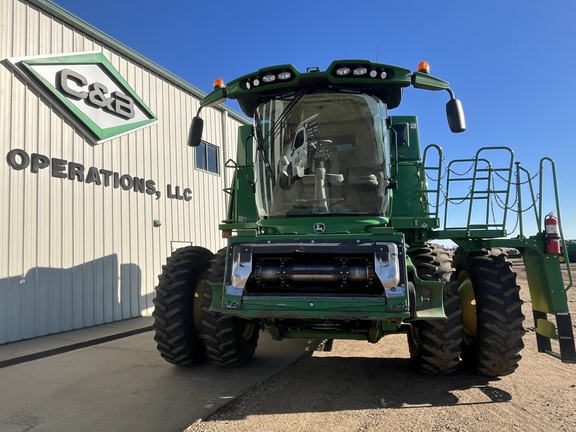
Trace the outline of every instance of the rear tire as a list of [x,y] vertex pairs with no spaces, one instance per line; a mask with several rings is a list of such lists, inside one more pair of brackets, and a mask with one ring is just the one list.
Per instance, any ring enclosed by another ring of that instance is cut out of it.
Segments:
[[154,338],[157,343],[157,348],[163,358],[170,363],[180,366],[186,366],[198,364],[205,360],[206,355],[203,343],[199,336],[201,305],[195,299],[201,298],[198,292],[198,283],[202,274],[208,267],[213,254],[208,249],[192,246],[176,250],[168,257],[161,273],[154,300],[155,309],[152,315],[154,319],[153,328],[155,332]]
[[447,320],[414,321],[408,333],[408,339],[410,355],[419,370],[425,373],[435,375],[443,375],[452,373],[457,370],[460,360],[460,348],[462,340],[461,333],[461,307],[456,284],[450,281],[453,270],[451,253],[442,246],[428,243],[422,247],[408,252],[416,269],[419,279],[445,281],[443,301]]
[[476,318],[476,327],[473,331],[467,330],[462,349],[463,360],[476,371],[487,376],[504,376],[513,373],[516,369],[521,358],[521,351],[524,346],[522,339],[525,332],[523,326],[524,316],[521,309],[523,303],[519,294],[520,288],[516,282],[516,275],[511,268],[512,264],[507,260],[506,254],[491,255],[487,252],[457,253],[457,270],[459,274],[458,280],[461,288],[468,280],[472,285],[475,304]]
[[222,249],[215,255],[205,276],[206,282],[203,295],[203,313],[201,337],[204,341],[208,358],[218,365],[230,367],[240,366],[249,362],[255,353],[259,336],[259,320],[247,320],[234,316],[224,315],[218,312],[209,311],[213,298],[211,283],[223,285],[226,249]]

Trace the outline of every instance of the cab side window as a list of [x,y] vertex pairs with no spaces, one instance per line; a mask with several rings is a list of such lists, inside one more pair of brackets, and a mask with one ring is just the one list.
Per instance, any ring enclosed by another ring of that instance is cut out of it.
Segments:
[[294,150],[295,150],[301,147],[304,143],[304,130],[302,130],[297,133],[297,134],[294,141]]

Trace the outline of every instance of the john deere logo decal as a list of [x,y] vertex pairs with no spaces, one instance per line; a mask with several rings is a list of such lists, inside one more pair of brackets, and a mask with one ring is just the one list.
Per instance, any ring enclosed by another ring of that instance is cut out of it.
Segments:
[[48,95],[57,99],[63,107],[91,133],[97,142],[103,141],[149,125],[156,121],[156,117],[120,74],[102,53],[91,52],[55,56],[15,58],[9,60],[27,79]]
[[314,226],[314,232],[317,233],[324,233],[325,231],[325,225],[322,223],[316,223]]

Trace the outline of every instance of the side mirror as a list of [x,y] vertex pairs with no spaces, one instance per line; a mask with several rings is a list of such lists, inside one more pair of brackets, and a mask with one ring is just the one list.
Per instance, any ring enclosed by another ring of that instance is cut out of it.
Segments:
[[447,118],[450,129],[453,133],[460,133],[466,131],[466,124],[465,117],[462,105],[459,99],[450,99],[446,105],[446,110]]
[[203,128],[203,120],[200,116],[195,116],[192,121],[190,128],[187,142],[189,147],[197,147],[200,145],[202,136]]

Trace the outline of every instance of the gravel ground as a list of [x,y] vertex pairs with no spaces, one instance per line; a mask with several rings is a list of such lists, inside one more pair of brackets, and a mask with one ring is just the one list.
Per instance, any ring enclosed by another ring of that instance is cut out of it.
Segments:
[[[523,264],[518,260],[514,266],[525,302],[523,310],[526,316],[525,327],[528,331],[524,339],[526,345],[520,366],[514,374],[494,380],[462,371],[450,376],[437,377],[418,374],[411,368],[405,335],[389,335],[376,344],[357,341],[335,341],[331,352],[316,351],[229,404],[209,418],[191,425],[185,432],[241,431],[266,432],[303,430],[310,431],[442,431],[576,431],[576,365],[562,363],[556,358],[537,352],[532,316]],[[576,323],[576,288],[569,292],[573,323]]]

